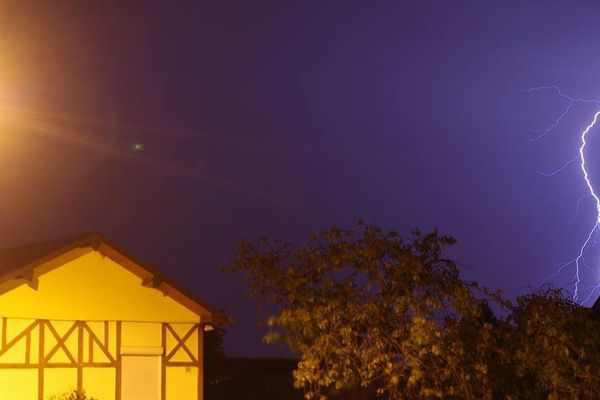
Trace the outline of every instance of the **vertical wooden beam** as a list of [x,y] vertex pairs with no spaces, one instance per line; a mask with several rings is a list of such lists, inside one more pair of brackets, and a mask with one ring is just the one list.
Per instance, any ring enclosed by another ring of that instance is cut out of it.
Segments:
[[26,365],[30,365],[31,353],[31,331],[29,331],[26,336],[25,352],[25,363]]
[[[109,351],[109,323],[108,321],[104,321],[104,346],[107,351]],[[116,360],[116,357],[115,358]]]
[[83,350],[84,352],[83,345],[83,333],[84,335],[83,326],[83,321],[77,321],[78,339],[78,348],[77,371],[77,389],[80,394],[83,389]]
[[38,342],[38,400],[44,400],[44,378],[45,356],[45,327],[46,321],[40,320],[38,323],[39,329]]
[[116,371],[115,394],[115,400],[121,400],[122,373],[122,365],[121,342],[121,331],[122,327],[121,325],[121,321],[117,321],[116,324],[116,342],[115,340],[116,346]]
[[204,380],[205,376],[204,359],[204,326],[202,323],[198,323],[198,331],[197,358],[198,380],[198,400],[204,400]]
[[89,363],[93,363],[94,355],[94,342],[92,338],[92,333],[93,333],[92,329],[88,324],[84,322],[86,329],[88,333],[88,361]]
[[166,336],[167,334],[167,323],[163,322],[161,325],[162,329],[161,334],[161,345],[163,349],[161,357],[161,400],[166,400],[166,384],[167,386],[166,377],[166,364],[167,342]]
[[1,345],[2,343],[2,349],[4,349],[6,345],[7,339],[7,319],[8,318],[4,317],[2,319],[2,339]]

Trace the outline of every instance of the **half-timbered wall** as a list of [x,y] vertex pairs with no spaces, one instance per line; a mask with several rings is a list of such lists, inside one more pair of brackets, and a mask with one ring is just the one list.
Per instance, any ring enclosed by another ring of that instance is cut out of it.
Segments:
[[202,398],[202,360],[203,320],[209,311],[194,312],[156,288],[152,278],[125,268],[114,260],[90,248],[79,248],[39,266],[30,273],[0,284],[0,400],[40,400],[69,389],[82,388],[99,400],[121,400],[121,371],[124,357],[152,353],[160,366],[160,382],[158,398],[162,400],[197,400]]
[[109,321],[65,321],[0,317],[0,399],[23,400],[41,400],[74,388],[83,389],[91,396],[100,400],[124,400],[121,395],[122,381],[122,358],[132,354],[144,354],[151,352],[160,356],[160,400],[199,400],[202,396],[203,329],[201,324],[191,323],[156,323]]

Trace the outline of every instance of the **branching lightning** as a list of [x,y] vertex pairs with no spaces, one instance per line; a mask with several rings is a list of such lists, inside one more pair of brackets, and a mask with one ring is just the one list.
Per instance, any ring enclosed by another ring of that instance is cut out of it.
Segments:
[[[586,167],[586,161],[584,152],[587,142],[586,137],[592,127],[596,124],[600,111],[595,113],[592,121],[581,134],[581,145],[579,149],[580,159],[580,166],[588,189],[591,195],[594,199],[596,203],[596,220],[580,250],[575,262],[576,266],[576,276],[575,289],[573,297],[574,301],[579,300],[579,285],[581,281],[580,272],[580,264],[581,262],[585,263],[584,256],[584,252],[598,228],[600,221],[600,200],[595,192],[589,177]],[[597,287],[597,286],[590,292],[590,297]],[[585,301],[589,301],[589,295],[588,297]]]
[[[580,141],[579,154],[566,162],[559,168],[550,172],[535,171],[543,176],[550,177],[555,175],[578,161],[588,193],[578,199],[576,215],[581,202],[586,197],[593,198],[596,208],[596,215],[593,223],[579,249],[576,257],[569,261],[560,265],[555,273],[547,277],[543,283],[559,275],[569,266],[574,266],[574,285],[573,300],[582,304],[589,302],[594,294],[600,289],[600,275],[596,274],[594,284],[590,286],[582,286],[582,267],[594,270],[586,263],[585,252],[597,245],[600,232],[600,199],[594,188],[590,178],[585,155],[588,142],[588,135],[597,122],[600,116],[599,110],[594,115],[592,120],[580,134]],[[555,121],[542,130],[530,130],[537,135],[530,140],[538,141],[560,125],[576,103],[600,105],[600,100],[594,99],[574,98],[563,93],[558,86],[542,86],[528,89],[523,92],[530,93],[535,91],[548,90],[553,91],[560,97],[567,101],[567,106]],[[588,296],[582,300],[581,292],[589,290]]]

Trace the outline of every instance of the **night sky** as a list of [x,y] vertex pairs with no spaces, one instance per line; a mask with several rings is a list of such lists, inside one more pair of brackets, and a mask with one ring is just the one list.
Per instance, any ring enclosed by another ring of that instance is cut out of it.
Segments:
[[[550,179],[539,173],[553,171],[577,155],[581,132],[600,108],[598,104],[576,104],[560,125],[541,140],[530,141],[536,130],[553,124],[568,104],[552,91],[522,92],[534,86],[557,85],[571,97],[600,98],[600,3],[571,1],[235,1],[107,2],[6,0],[0,3],[0,247],[98,230],[235,318],[225,341],[230,356],[262,356],[287,354],[283,349],[262,344],[256,303],[248,299],[242,279],[219,270],[231,260],[241,238],[253,239],[263,235],[301,243],[309,232],[335,225],[351,228],[359,220],[406,232],[415,227],[425,230],[435,228],[460,240],[450,254],[460,262],[464,277],[494,288],[504,288],[509,297],[526,292],[577,254],[596,218],[593,200],[581,196],[587,194],[577,161]],[[591,130],[588,150],[590,177],[600,185],[600,143]],[[551,281],[572,291],[573,265]],[[592,271],[600,265],[600,254],[591,250],[586,260]]]

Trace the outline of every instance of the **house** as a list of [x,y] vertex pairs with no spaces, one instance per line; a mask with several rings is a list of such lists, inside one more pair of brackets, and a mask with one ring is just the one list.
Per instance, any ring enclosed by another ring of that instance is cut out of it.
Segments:
[[0,399],[21,400],[43,400],[70,390],[82,390],[97,400],[201,400],[204,396],[203,340],[204,331],[225,323],[227,319],[220,311],[198,299],[96,232],[59,240],[0,250]]

